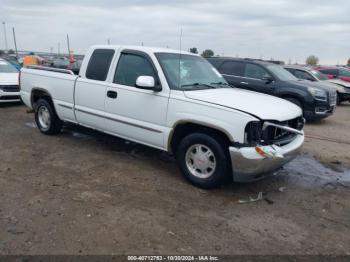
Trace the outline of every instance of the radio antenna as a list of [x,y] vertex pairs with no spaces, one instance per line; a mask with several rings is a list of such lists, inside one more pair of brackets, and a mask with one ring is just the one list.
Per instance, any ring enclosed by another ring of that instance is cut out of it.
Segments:
[[182,29],[181,27],[180,34],[179,44],[180,46],[179,61],[179,72],[178,87],[180,90],[181,86],[181,64],[182,48]]

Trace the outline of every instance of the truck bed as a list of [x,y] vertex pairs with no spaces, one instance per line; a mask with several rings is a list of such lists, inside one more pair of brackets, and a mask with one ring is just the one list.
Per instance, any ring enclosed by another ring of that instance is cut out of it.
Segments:
[[78,77],[73,72],[69,70],[46,67],[38,66],[28,66],[21,69],[21,81],[20,85],[21,89],[21,96],[23,101],[28,107],[33,108],[32,91],[40,92],[40,90],[46,90],[52,97],[58,115],[68,120],[75,120],[73,111],[74,101],[74,91],[75,83]]

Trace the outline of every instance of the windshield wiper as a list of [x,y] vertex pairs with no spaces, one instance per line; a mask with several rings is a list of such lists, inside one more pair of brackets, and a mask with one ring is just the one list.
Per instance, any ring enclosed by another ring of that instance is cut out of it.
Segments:
[[196,86],[201,86],[208,87],[214,89],[217,87],[211,85],[200,83],[194,83],[192,84],[181,85],[181,87],[185,87]]
[[229,84],[224,82],[214,82],[210,84],[213,85],[220,85],[229,86]]

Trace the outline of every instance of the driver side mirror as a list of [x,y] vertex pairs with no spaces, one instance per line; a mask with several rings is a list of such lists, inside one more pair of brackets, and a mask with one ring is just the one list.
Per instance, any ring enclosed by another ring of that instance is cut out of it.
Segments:
[[261,79],[267,84],[268,84],[274,81],[273,77],[269,76],[265,76]]
[[136,81],[136,87],[142,89],[148,90],[152,90],[156,92],[158,92],[162,90],[161,87],[155,85],[155,81],[154,77],[150,76],[139,76]]

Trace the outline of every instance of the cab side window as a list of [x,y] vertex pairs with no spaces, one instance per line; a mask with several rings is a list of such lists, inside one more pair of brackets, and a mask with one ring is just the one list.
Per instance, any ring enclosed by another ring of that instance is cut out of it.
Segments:
[[262,79],[270,76],[265,69],[264,69],[260,66],[253,64],[247,63],[245,69],[244,77],[256,79]]
[[219,72],[226,75],[239,76],[243,76],[244,70],[244,63],[233,61],[225,61],[220,67]]
[[105,81],[110,67],[111,62],[113,58],[114,54],[115,51],[110,49],[97,49],[92,53],[86,72],[86,78],[94,80]]
[[116,70],[113,82],[117,84],[134,87],[136,86],[136,81],[139,76],[151,76],[157,79],[152,64],[144,57],[140,55],[126,53],[122,53],[119,60]]

